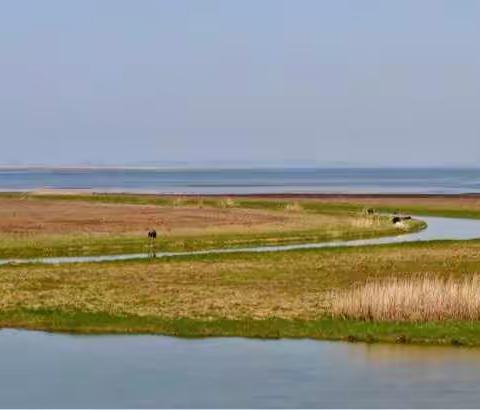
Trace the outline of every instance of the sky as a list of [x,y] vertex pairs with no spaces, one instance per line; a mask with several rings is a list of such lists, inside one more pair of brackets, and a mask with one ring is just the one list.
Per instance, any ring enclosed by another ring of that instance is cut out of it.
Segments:
[[480,1],[472,0],[349,0],[99,0],[0,0],[0,164],[33,164],[62,165],[71,164],[128,165],[153,163],[288,164],[391,166],[480,166]]

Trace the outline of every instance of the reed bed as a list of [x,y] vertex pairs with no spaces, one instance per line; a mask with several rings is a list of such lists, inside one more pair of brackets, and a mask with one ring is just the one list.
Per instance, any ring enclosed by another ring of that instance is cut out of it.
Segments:
[[454,320],[480,320],[480,273],[461,279],[434,277],[430,275],[408,279],[394,278],[378,281],[372,281],[344,290],[334,292],[331,296],[331,311],[333,316],[349,319],[384,321],[410,321],[414,322],[425,321]]
[[285,206],[285,210],[289,212],[300,212],[304,211],[304,209],[302,205],[297,201],[289,203],[288,202]]
[[220,207],[223,208],[233,208],[237,206],[237,203],[231,198],[225,198],[220,201]]
[[380,227],[386,225],[388,220],[386,217],[378,215],[359,215],[352,219],[352,225],[357,228],[375,228]]

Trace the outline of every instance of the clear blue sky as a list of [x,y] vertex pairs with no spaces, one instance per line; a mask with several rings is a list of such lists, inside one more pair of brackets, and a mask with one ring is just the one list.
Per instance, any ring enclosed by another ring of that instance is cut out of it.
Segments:
[[225,0],[221,1],[197,0],[0,0],[0,163],[76,164],[80,163],[127,164],[149,161],[175,161],[198,163],[211,161],[292,162],[327,164],[337,162],[372,165],[480,165],[480,1],[470,0],[361,0]]

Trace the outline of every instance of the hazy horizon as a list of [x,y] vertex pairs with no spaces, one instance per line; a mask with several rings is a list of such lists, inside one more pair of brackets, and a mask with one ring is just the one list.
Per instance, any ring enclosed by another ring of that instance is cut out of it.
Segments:
[[102,168],[156,168],[160,169],[165,168],[190,169],[201,168],[222,169],[249,168],[253,169],[268,168],[283,168],[287,169],[306,168],[330,169],[339,168],[363,168],[382,169],[387,168],[410,169],[436,168],[441,169],[471,169],[480,168],[480,162],[468,163],[457,162],[431,163],[426,164],[418,163],[403,164],[401,163],[389,163],[391,164],[369,162],[327,161],[323,162],[301,161],[263,161],[259,162],[246,160],[224,161],[219,160],[189,161],[166,161],[100,162],[83,161],[71,162],[59,162],[50,161],[24,162],[20,161],[4,162],[0,162],[0,168]]
[[57,0],[2,1],[0,17],[0,139],[0,165],[83,166],[136,166],[144,164],[185,164],[189,166],[245,164],[286,166],[409,167],[476,167],[480,165],[480,77],[480,2],[473,0],[429,0],[421,1],[343,0],[324,2],[312,0],[219,1],[115,0],[68,2]]

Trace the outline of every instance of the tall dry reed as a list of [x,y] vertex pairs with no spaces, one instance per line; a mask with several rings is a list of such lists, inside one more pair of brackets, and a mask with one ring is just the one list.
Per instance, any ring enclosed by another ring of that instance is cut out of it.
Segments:
[[387,218],[383,217],[379,215],[359,215],[352,219],[351,223],[354,227],[361,228],[370,228],[382,226],[387,222]]
[[428,276],[406,279],[396,278],[378,281],[371,281],[353,288],[332,293],[331,304],[331,309],[333,316],[349,319],[388,321],[429,321],[455,319],[460,320],[480,320],[480,275],[476,274],[462,279],[444,278]]
[[225,208],[232,208],[237,206],[236,202],[231,198],[227,197],[229,198],[225,198],[220,201],[220,207]]
[[291,202],[286,204],[285,206],[285,210],[289,212],[301,212],[303,211],[303,207],[299,202],[295,201],[296,202]]

